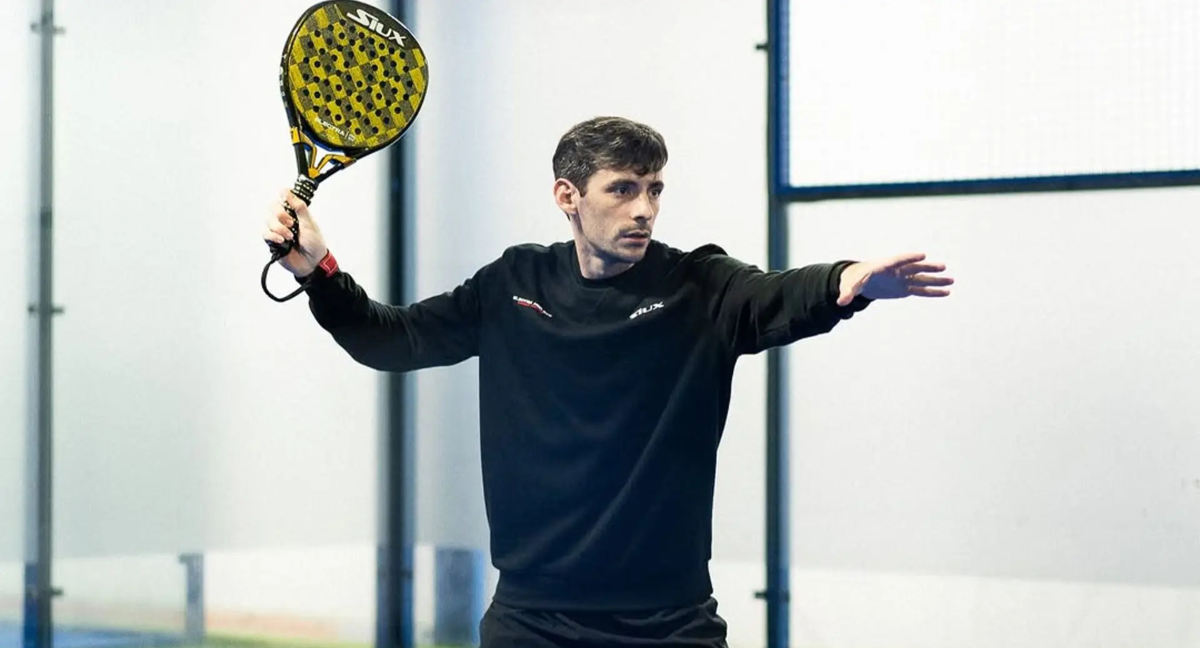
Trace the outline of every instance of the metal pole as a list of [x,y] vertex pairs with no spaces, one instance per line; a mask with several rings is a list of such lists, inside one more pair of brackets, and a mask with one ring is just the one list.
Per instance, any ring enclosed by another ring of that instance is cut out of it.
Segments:
[[[414,648],[413,552],[415,519],[413,474],[414,458],[412,381],[408,374],[389,373],[384,378],[384,423],[381,442],[380,527],[382,531],[378,555],[376,648]],[[411,165],[405,164],[407,142],[394,144],[391,151],[389,241],[387,258],[391,300],[397,303],[407,303],[410,292],[408,285],[412,266],[411,251],[409,190],[412,185],[408,178]]]
[[[412,381],[408,374],[387,374],[384,378],[385,421],[381,442],[380,527],[382,531],[378,554],[376,648],[412,648],[414,644],[413,548],[415,519],[413,493],[414,450]],[[408,303],[412,294],[413,258],[412,230],[413,192],[412,135],[392,146],[389,152],[388,245],[384,257],[388,266],[389,298],[396,303]],[[413,30],[413,2],[406,0],[392,0],[393,15]]]
[[[786,648],[790,641],[789,480],[787,354],[785,347],[769,350],[767,361],[766,518],[766,589],[762,594],[766,600],[767,648]],[[767,126],[768,226],[768,270],[783,270],[789,266],[787,206],[780,196],[780,187],[784,186],[788,177],[786,148],[787,72],[787,0],[767,0],[768,42],[767,46],[768,104]]]
[[37,299],[29,308],[30,315],[36,315],[36,359],[35,376],[36,388],[35,425],[31,431],[31,457],[35,472],[28,522],[24,633],[24,648],[52,648],[53,625],[52,598],[59,593],[53,587],[51,566],[52,548],[53,373],[52,334],[53,317],[62,311],[53,302],[53,123],[54,115],[53,92],[53,60],[55,35],[60,32],[54,21],[54,0],[42,0],[40,19],[31,27],[40,37],[40,167],[38,223]]
[[205,641],[205,587],[204,578],[205,574],[204,557],[203,553],[182,554],[178,559],[185,569],[185,611],[184,640],[191,645],[202,645]]

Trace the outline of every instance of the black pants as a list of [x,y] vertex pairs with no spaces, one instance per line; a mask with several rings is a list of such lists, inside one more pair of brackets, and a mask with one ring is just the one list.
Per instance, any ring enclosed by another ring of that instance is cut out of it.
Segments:
[[685,648],[726,648],[727,624],[717,613],[717,601],[711,598],[694,606],[634,612],[561,612],[517,609],[493,602],[485,613],[480,626],[481,648],[599,648],[606,647]]

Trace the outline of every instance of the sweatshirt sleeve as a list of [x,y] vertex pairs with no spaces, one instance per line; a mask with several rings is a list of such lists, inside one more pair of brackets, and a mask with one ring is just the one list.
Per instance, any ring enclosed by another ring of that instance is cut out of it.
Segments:
[[333,275],[316,280],[306,288],[311,312],[320,326],[356,361],[374,369],[396,372],[407,372],[429,367],[453,365],[478,354],[481,311],[479,292],[479,272],[452,290],[406,306],[383,304],[369,297],[365,290],[346,272],[338,270]]
[[837,306],[842,270],[855,262],[849,260],[809,265],[788,270],[767,272],[728,256],[716,246],[710,246],[711,252],[703,261],[712,314],[719,332],[723,335],[736,355],[752,354],[831,331],[838,324],[866,308],[872,300],[859,296],[845,307]]

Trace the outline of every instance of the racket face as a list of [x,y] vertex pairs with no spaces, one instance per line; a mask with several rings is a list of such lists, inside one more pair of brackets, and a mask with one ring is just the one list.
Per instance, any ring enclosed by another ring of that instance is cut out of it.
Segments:
[[307,10],[297,22],[284,48],[281,70],[281,87],[292,123],[325,148],[341,151],[357,158],[385,147],[400,137],[413,122],[423,103],[427,86],[428,70],[424,52],[408,29],[394,18],[378,8],[351,0],[336,0],[317,4]]

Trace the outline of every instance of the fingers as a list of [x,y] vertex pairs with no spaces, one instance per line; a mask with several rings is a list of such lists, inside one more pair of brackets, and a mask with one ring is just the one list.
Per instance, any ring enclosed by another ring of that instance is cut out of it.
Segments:
[[[280,201],[272,205],[270,214],[267,220],[267,231],[263,233],[263,239],[269,241],[277,243],[294,240],[296,235],[292,228],[298,228],[298,219],[308,216],[307,206],[288,190],[282,190],[279,195]],[[287,212],[289,208],[294,212],[295,216]]]
[[289,227],[294,220],[293,216],[287,211],[287,205],[286,200],[281,195],[280,200],[276,202],[271,203],[268,208],[270,214],[268,218],[268,227],[278,222]]
[[291,228],[295,225],[296,220],[285,211],[282,201],[271,206],[271,212],[266,222],[266,229],[262,235],[264,241],[281,244],[287,241],[294,240],[295,236]]
[[923,253],[908,253],[893,257],[884,261],[883,268],[886,270],[894,271],[909,265],[924,261],[927,256]]
[[290,208],[292,213],[299,219],[308,219],[310,216],[308,210],[307,204],[294,195],[290,190],[284,190],[280,195],[282,202]]
[[953,285],[954,279],[950,277],[933,276],[920,274],[907,277],[910,284],[925,286],[946,286]]
[[[267,241],[278,243],[294,240],[295,234],[289,226],[289,224],[277,219],[272,219],[267,222],[268,227],[263,233],[263,239]],[[282,216],[288,221],[292,221],[291,217],[286,215]]]
[[292,228],[296,220],[284,212],[279,208],[266,223],[268,232],[284,237],[289,240],[295,237]]
[[932,272],[943,272],[946,268],[945,264],[931,263],[910,263],[899,268],[899,273],[905,275],[915,275],[919,273]]
[[288,228],[280,226],[270,226],[264,233],[264,239],[270,236],[272,240],[279,239],[275,242],[282,242],[282,240],[293,240],[295,237],[294,233]]
[[[950,277],[924,274],[914,274],[906,278],[907,289],[908,295],[927,297],[947,297],[951,292],[943,287],[954,285],[954,279]],[[937,265],[939,272],[944,266]]]
[[950,291],[942,288],[934,288],[922,286],[909,286],[909,295],[928,297],[946,297],[950,295]]

